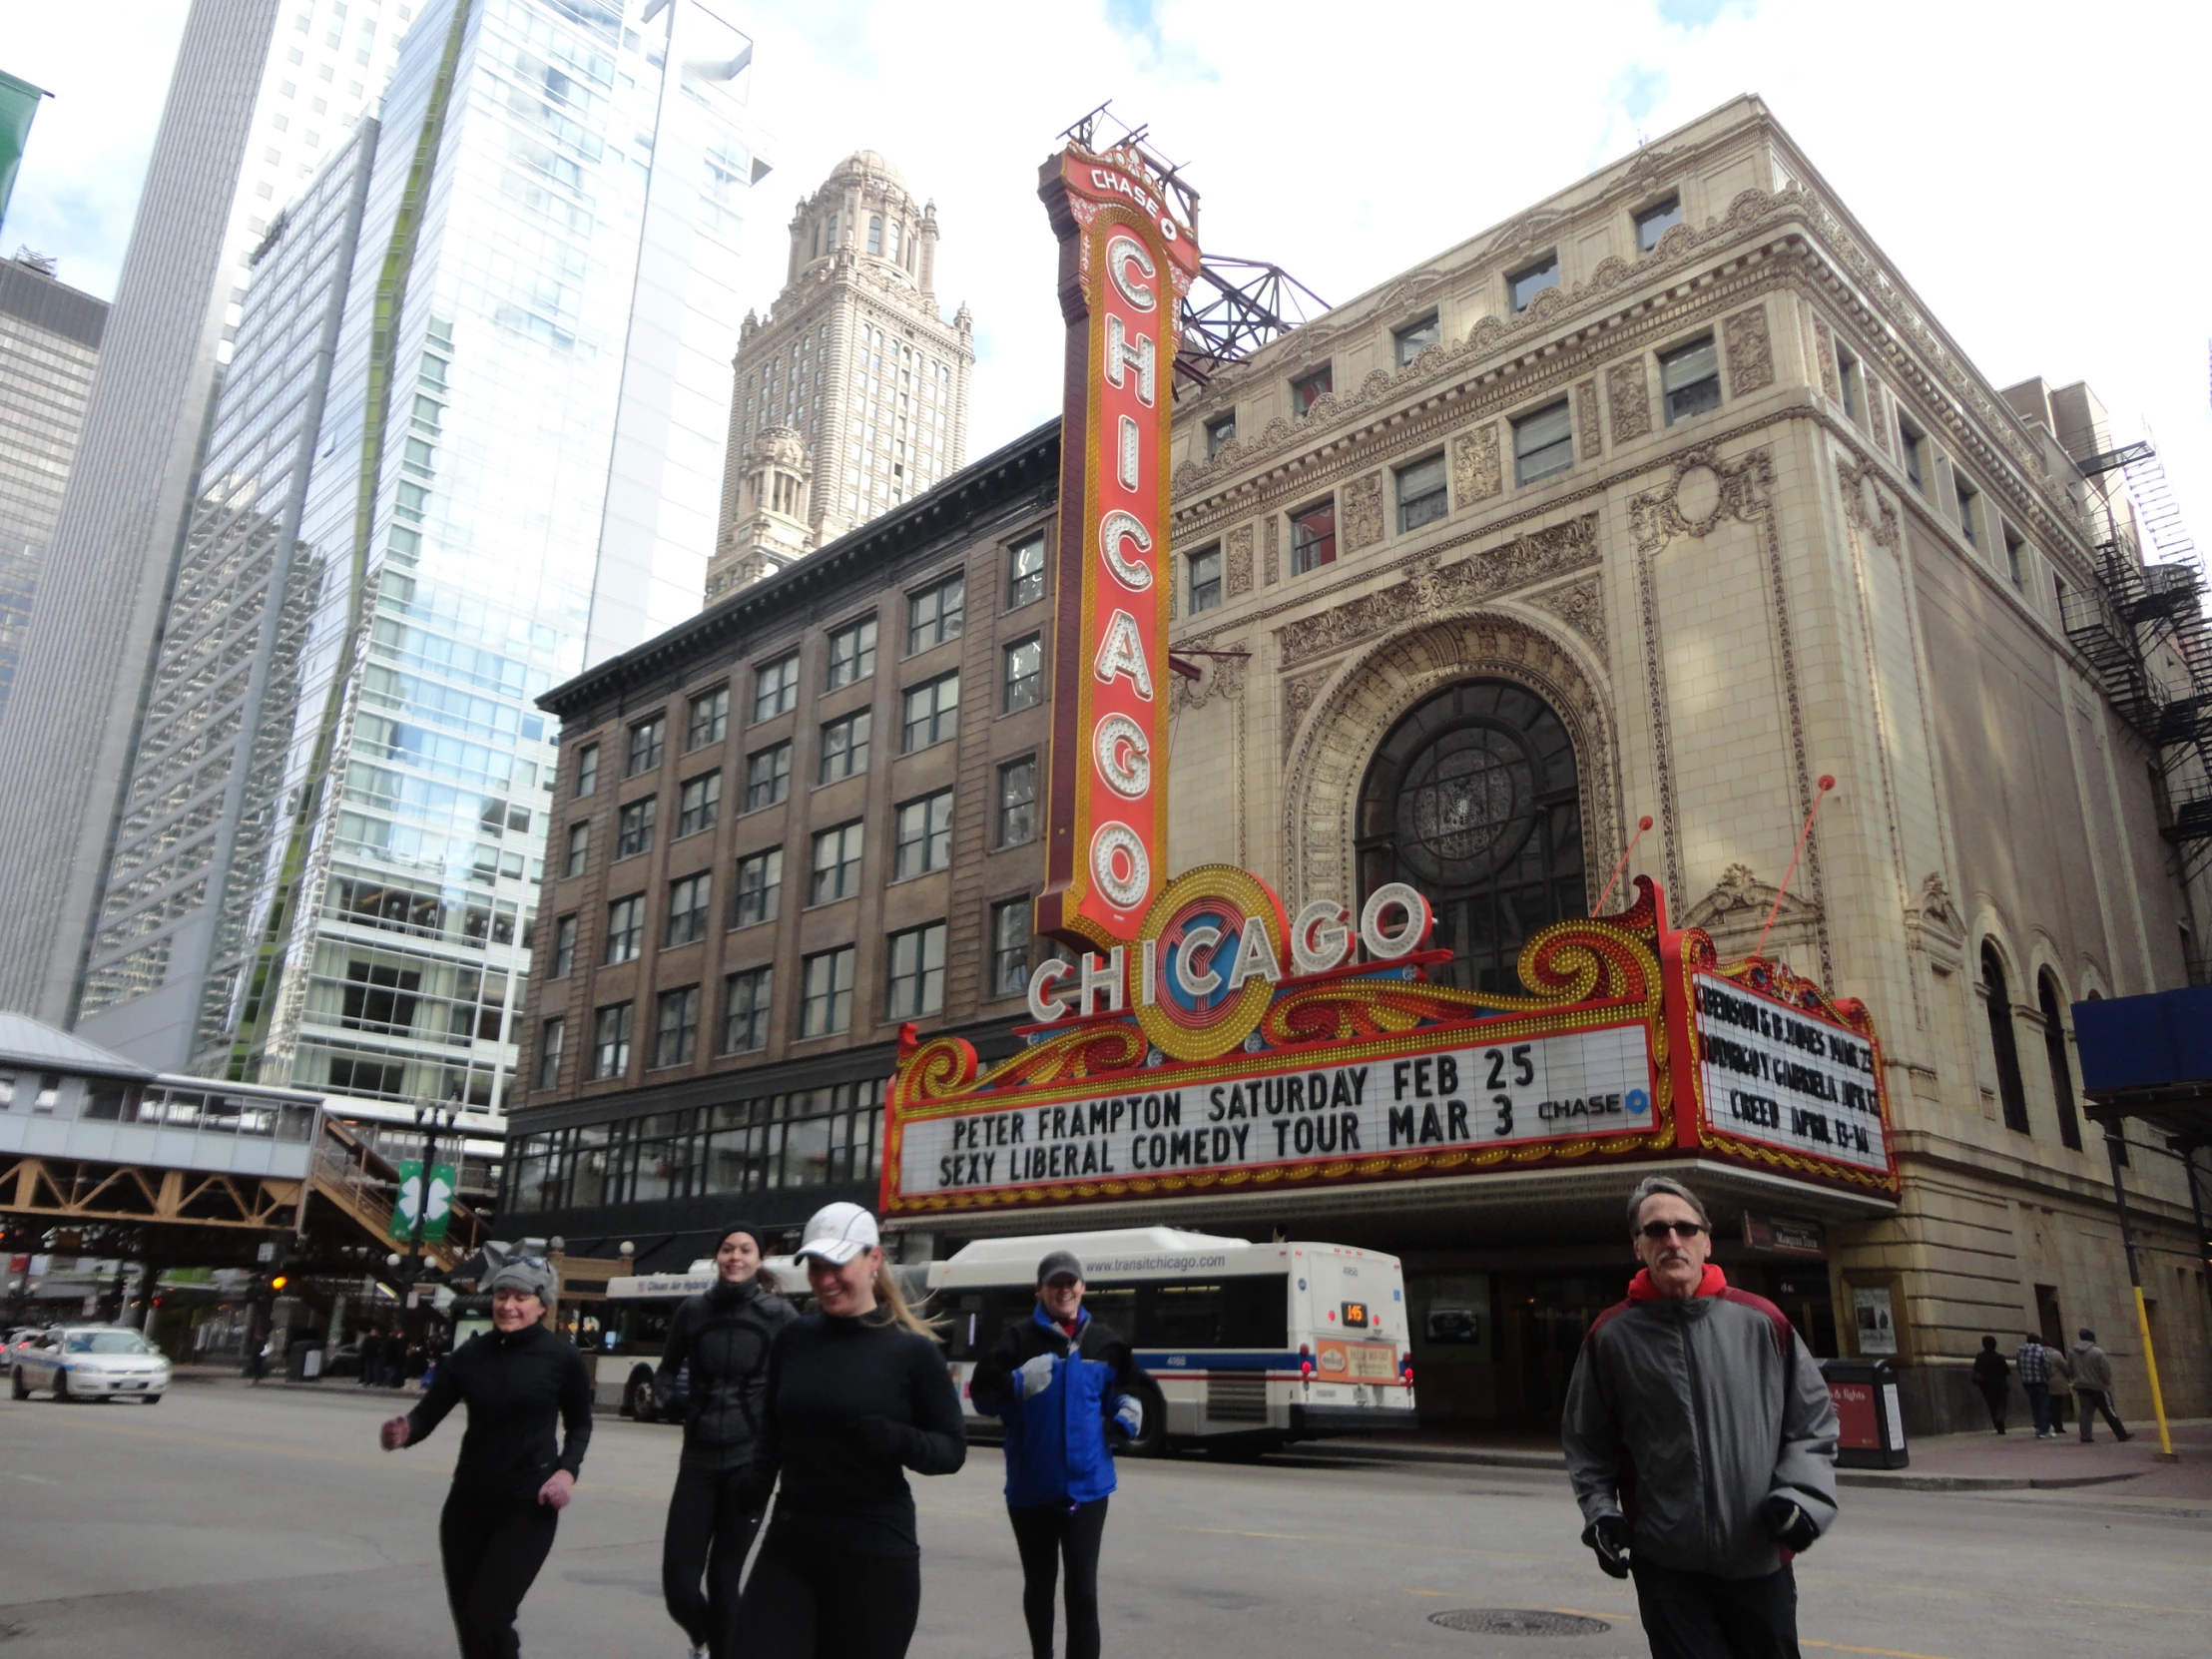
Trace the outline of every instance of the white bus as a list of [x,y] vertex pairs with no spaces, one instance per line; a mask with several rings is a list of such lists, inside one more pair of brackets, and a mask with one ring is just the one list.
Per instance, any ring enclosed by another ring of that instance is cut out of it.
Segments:
[[974,1366],[1011,1320],[1031,1317],[1036,1264],[1051,1250],[1070,1250],[1085,1264],[1086,1307],[1129,1342],[1155,1386],[1145,1403],[1146,1429],[1133,1450],[1154,1455],[1177,1443],[1256,1451],[1295,1440],[1416,1425],[1408,1322],[1400,1264],[1391,1256],[1327,1243],[1258,1243],[1155,1227],[982,1240],[928,1267],[929,1312],[948,1321],[948,1353],[971,1430],[997,1424],[976,1412],[966,1393]]

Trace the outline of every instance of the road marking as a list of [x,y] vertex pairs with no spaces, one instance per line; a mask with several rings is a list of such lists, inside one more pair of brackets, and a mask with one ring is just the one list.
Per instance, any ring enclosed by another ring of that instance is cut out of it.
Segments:
[[1880,1659],[1941,1659],[1941,1657],[1899,1650],[1890,1650],[1800,1638],[1799,1646],[1842,1652],[1876,1656]]

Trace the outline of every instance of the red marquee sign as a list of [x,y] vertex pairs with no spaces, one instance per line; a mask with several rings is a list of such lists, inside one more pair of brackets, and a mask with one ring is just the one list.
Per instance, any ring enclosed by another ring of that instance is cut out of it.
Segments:
[[1061,247],[1059,289],[1068,328],[1053,663],[1053,722],[1045,812],[1047,876],[1036,906],[1036,930],[1083,947],[1131,939],[1161,885],[1166,851],[1167,651],[1173,589],[1168,543],[1173,380],[1180,302],[1199,270],[1195,231],[1134,149],[1095,155],[1073,144],[1042,169],[1040,192]]

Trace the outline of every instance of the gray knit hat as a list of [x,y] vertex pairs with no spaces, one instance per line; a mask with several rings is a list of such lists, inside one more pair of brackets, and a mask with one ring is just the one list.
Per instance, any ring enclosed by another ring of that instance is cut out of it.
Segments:
[[558,1280],[548,1263],[534,1258],[509,1259],[493,1274],[486,1289],[486,1294],[494,1294],[501,1289],[515,1290],[534,1296],[549,1309],[555,1304]]

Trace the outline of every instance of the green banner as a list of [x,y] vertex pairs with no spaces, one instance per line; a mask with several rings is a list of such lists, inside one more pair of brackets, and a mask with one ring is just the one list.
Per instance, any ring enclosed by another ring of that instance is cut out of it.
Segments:
[[31,84],[0,70],[0,225],[4,225],[9,201],[34,118],[41,102],[49,94]]
[[[457,1178],[454,1164],[440,1162],[432,1169],[429,1183],[427,1211],[423,1218],[421,1237],[425,1243],[441,1241],[446,1236]],[[423,1193],[422,1164],[420,1160],[406,1160],[399,1164],[399,1183],[391,1226],[391,1235],[396,1242],[409,1242],[415,1237],[414,1228]]]

